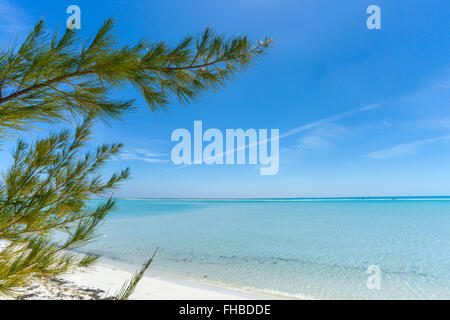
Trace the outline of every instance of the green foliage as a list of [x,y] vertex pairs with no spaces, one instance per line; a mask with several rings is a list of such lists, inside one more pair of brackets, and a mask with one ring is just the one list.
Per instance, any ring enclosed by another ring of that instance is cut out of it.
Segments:
[[132,46],[119,46],[112,34],[113,20],[107,20],[96,34],[92,41],[84,43],[77,37],[77,30],[68,30],[60,37],[56,32],[51,36],[45,31],[44,22],[39,22],[25,40],[21,46],[0,50],[0,129],[24,129],[29,121],[46,121],[71,118],[75,115],[94,114],[105,119],[116,118],[133,106],[133,99],[120,100],[110,98],[113,90],[131,84],[140,92],[153,111],[168,104],[171,96],[175,96],[182,102],[189,102],[202,92],[220,87],[238,71],[248,65],[270,45],[271,40],[260,41],[254,45],[244,36],[234,37],[229,39],[216,35],[209,28],[198,37],[188,36],[172,49],[166,42],[151,43],[143,40]]
[[[98,257],[89,255],[81,256],[71,251],[93,240],[97,228],[114,206],[111,191],[129,175],[128,168],[103,180],[99,173],[106,161],[119,152],[121,144],[102,145],[94,151],[86,151],[91,127],[95,119],[107,120],[117,118],[134,106],[134,99],[113,99],[116,90],[131,85],[144,97],[149,107],[154,111],[165,107],[173,97],[184,103],[189,103],[203,92],[218,89],[237,72],[249,65],[270,46],[270,39],[253,44],[244,35],[225,39],[208,29],[197,37],[187,37],[173,48],[164,42],[153,43],[143,40],[132,46],[118,44],[112,34],[112,20],[107,20],[91,41],[83,43],[78,37],[76,31],[67,30],[62,36],[49,34],[45,29],[43,21],[39,22],[21,45],[0,50],[0,139],[14,131],[28,129],[34,122],[49,122],[65,120],[83,122],[72,134],[68,129],[30,144],[20,140],[12,155],[13,163],[0,180],[0,241],[6,244],[0,248],[0,295],[13,295],[21,288],[26,287],[32,279],[55,276],[76,269],[90,266]],[[126,285],[112,299],[128,299],[155,256],[153,255]],[[88,199],[106,196],[110,199],[94,207],[88,205]]]
[[[127,169],[104,180],[97,174],[107,160],[118,153],[121,148],[121,144],[103,145],[92,151],[87,151],[83,154],[90,132],[91,118],[78,127],[73,135],[65,131],[37,141],[31,146],[20,140],[12,155],[13,162],[9,170],[4,173],[0,189],[0,239],[8,242],[6,248],[0,251],[0,293],[10,295],[17,288],[25,285],[33,277],[46,277],[56,275],[76,268],[89,266],[97,257],[88,255],[83,257],[69,251],[80,247],[94,239],[96,229],[114,205],[112,198],[94,207],[89,207],[85,201],[95,196],[105,196],[130,174]],[[59,232],[60,242],[52,242],[55,232]],[[65,238],[60,236],[66,234]]]
[[127,300],[135,290],[137,285],[144,275],[145,272],[148,268],[154,259],[158,250],[158,247],[153,254],[145,263],[140,270],[136,272],[130,280],[125,282],[122,287],[113,297],[108,298],[106,299],[115,300]]

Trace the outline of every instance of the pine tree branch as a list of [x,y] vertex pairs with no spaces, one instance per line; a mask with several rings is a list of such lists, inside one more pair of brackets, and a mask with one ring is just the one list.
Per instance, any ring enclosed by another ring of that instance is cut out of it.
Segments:
[[54,83],[59,83],[63,82],[63,81],[74,77],[78,77],[94,73],[95,72],[93,72],[89,70],[84,70],[86,71],[79,71],[59,76],[49,80],[31,86],[23,89],[0,99],[0,105],[11,100],[18,98],[30,92],[49,86]]
[[259,50],[260,50],[264,47],[262,45],[258,45],[258,46],[248,52],[235,57],[229,57],[225,58],[217,59],[211,62],[206,62],[202,64],[198,65],[193,65],[198,57],[198,52],[196,55],[191,64],[186,66],[174,67],[166,67],[163,69],[167,71],[184,70],[190,70],[204,68],[210,66],[216,65],[224,62],[231,61],[233,60],[242,58],[248,55],[252,55],[253,54]]
[[137,285],[144,275],[145,272],[153,261],[159,249],[159,247],[157,247],[152,256],[145,262],[143,266],[139,271],[134,274],[131,280],[125,282],[120,290],[113,297],[108,299],[117,300],[128,300],[135,290]]
[[[55,34],[49,40],[42,20],[33,30],[18,50],[11,50],[0,51],[0,78],[3,84],[0,97],[0,129],[24,129],[29,121],[45,121],[66,119],[68,112],[84,116],[91,111],[104,119],[119,117],[124,112],[132,107],[134,100],[120,101],[110,100],[109,93],[128,84],[132,84],[144,98],[150,108],[154,110],[165,107],[173,96],[180,101],[189,103],[203,92],[223,86],[235,74],[243,69],[269,48],[271,39],[252,45],[244,35],[227,39],[216,35],[209,28],[199,37],[188,37],[172,50],[166,43],[151,43],[143,40],[132,46],[120,46],[115,42],[112,32],[113,21],[107,20],[91,42],[81,45],[76,37],[77,31],[67,31],[60,40]],[[57,90],[67,85],[71,89]]]

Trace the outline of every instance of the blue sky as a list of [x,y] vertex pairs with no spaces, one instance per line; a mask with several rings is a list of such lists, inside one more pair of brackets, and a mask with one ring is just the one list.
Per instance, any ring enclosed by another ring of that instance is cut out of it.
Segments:
[[[0,1],[0,43],[5,46],[13,31],[21,36],[39,19],[44,17],[50,29],[63,29],[67,18],[66,7],[72,4],[80,5],[82,16],[82,34],[86,37],[95,32],[106,18],[113,17],[116,23],[116,32],[121,42],[135,42],[143,37],[175,43],[187,34],[196,34],[210,26],[220,33],[231,35],[246,34],[256,40],[269,36],[275,40],[275,45],[265,57],[219,92],[207,94],[187,107],[174,101],[169,111],[152,113],[132,90],[119,93],[137,98],[138,110],[109,126],[97,124],[94,143],[120,141],[126,144],[124,156],[108,165],[107,173],[130,165],[133,178],[124,184],[117,195],[143,197],[292,197],[414,195],[450,195],[450,28],[450,3],[446,1],[320,1],[269,0],[189,1],[50,1]],[[179,169],[170,162],[171,134],[174,129],[185,128],[192,130],[194,120],[202,120],[204,128],[217,128],[224,131],[228,128],[279,128],[281,135],[296,127],[307,128],[280,140],[280,167],[277,176],[260,176],[258,165],[190,166]],[[366,9],[371,3],[381,7],[381,30],[367,30],[366,25]],[[0,155],[0,167],[6,168],[10,155],[4,151]],[[6,150],[13,146],[8,142],[2,146]]]

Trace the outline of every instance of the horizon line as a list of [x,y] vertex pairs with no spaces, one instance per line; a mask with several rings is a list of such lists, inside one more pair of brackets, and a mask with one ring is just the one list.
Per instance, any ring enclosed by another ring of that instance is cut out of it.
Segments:
[[[128,199],[137,200],[309,200],[332,199],[393,199],[420,198],[446,198],[450,199],[450,195],[428,196],[423,195],[419,196],[416,195],[412,196],[405,196],[388,195],[384,196],[335,196],[313,197],[144,197],[122,196],[112,197],[112,199],[120,199],[124,200]],[[90,199],[99,200],[107,199],[109,198],[100,197],[96,198]]]

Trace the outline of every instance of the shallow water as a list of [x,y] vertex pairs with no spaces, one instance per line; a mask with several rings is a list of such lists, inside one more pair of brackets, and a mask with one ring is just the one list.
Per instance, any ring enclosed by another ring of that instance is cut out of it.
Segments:
[[[99,240],[87,246],[84,250],[135,265],[141,265],[158,245],[161,249],[151,269],[239,287],[244,287],[303,298],[334,299],[450,299],[450,200],[441,198],[398,198],[396,199],[348,199],[250,200],[117,200],[117,208],[101,227]],[[380,289],[369,289],[366,284],[368,278],[367,267],[376,264],[381,270]]]

